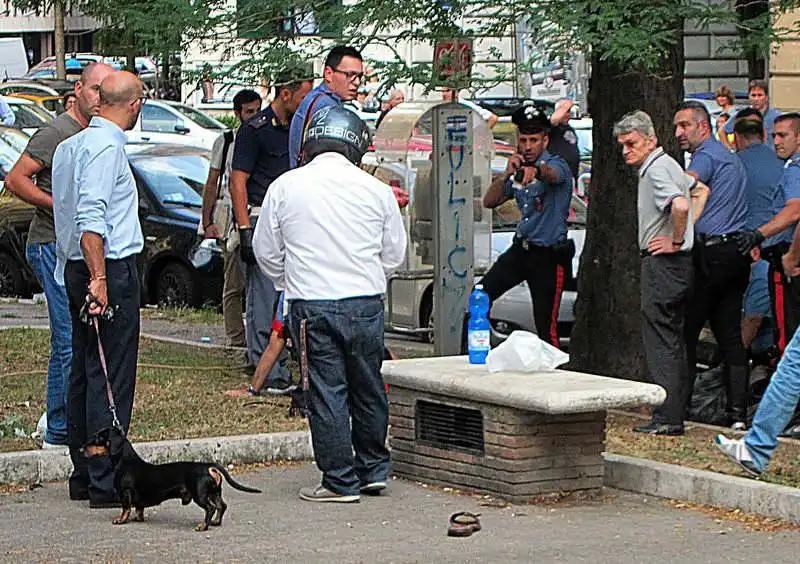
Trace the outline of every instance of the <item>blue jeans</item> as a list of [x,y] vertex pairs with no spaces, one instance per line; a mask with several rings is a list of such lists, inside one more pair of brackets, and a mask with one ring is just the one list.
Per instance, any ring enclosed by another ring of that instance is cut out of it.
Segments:
[[754,416],[751,428],[745,436],[745,443],[752,455],[755,464],[759,470],[763,470],[767,465],[777,445],[777,438],[790,422],[800,397],[800,330],[797,330],[787,347]]
[[45,293],[48,309],[51,337],[51,347],[47,378],[47,428],[45,434],[45,441],[52,444],[67,445],[67,391],[72,359],[71,322],[67,296],[65,287],[57,283],[54,276],[56,264],[55,243],[33,244],[26,247],[26,257]]
[[386,443],[388,424],[388,399],[380,370],[383,359],[384,306],[380,297],[369,297],[329,301],[311,301],[295,300],[290,303],[289,325],[293,340],[298,348],[301,321],[306,319],[309,387],[310,427],[316,464],[323,474],[322,485],[330,491],[343,495],[356,495],[363,484],[387,480],[390,458]]

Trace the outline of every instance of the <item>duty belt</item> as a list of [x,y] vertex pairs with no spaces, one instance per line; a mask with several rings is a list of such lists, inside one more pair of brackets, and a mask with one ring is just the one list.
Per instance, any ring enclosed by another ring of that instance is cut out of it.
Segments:
[[705,236],[701,234],[697,234],[697,238],[700,243],[705,247],[709,247],[727,243],[735,243],[735,236],[739,233],[737,232],[730,233],[721,235]]

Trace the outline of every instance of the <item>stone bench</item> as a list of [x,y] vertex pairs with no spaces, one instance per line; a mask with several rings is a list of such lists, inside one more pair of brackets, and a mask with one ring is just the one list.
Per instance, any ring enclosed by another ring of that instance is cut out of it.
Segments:
[[659,386],[568,371],[528,373],[511,372],[489,373],[486,366],[470,365],[466,357],[439,357],[384,362],[382,372],[389,387],[392,463],[394,473],[411,479],[493,494],[513,502],[524,502],[542,493],[594,489],[602,487],[606,409],[662,404],[666,392]]

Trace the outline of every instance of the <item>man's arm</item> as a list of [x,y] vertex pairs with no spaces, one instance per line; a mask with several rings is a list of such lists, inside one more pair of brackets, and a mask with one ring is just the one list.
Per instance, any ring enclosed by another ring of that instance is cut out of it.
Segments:
[[503,174],[494,179],[486,193],[483,200],[484,207],[490,209],[494,208],[502,204],[508,200],[513,196],[513,188],[511,194],[507,188],[507,182],[521,167],[523,160],[521,154],[515,153],[509,157],[506,169]]
[[385,275],[388,276],[401,265],[405,258],[407,242],[405,229],[400,211],[393,194],[390,192],[385,199],[385,207],[386,219],[384,224],[380,257]]
[[648,241],[648,251],[654,255],[674,253],[680,250],[685,240],[687,226],[690,206],[688,201],[684,196],[680,195],[674,198],[668,205],[670,206],[670,214],[673,226],[673,232],[672,236],[657,236]]
[[785,205],[778,214],[765,224],[757,229],[766,238],[773,236],[796,224],[800,221],[800,198],[793,198],[787,201]]
[[218,183],[221,171],[215,168],[210,168],[208,176],[204,187],[202,201],[202,216],[201,223],[205,238],[220,238],[221,236],[219,229],[213,222],[213,215],[217,198]]
[[231,173],[230,184],[230,189],[234,218],[238,229],[251,228],[248,210],[248,201],[246,187],[247,182],[250,176],[250,173],[240,170],[233,169]]
[[278,215],[278,208],[281,202],[282,190],[280,181],[275,181],[270,187],[263,203],[261,213],[254,229],[253,244],[253,251],[257,264],[267,277],[271,279],[277,288],[285,289],[285,245]]
[[792,278],[800,276],[800,229],[795,231],[792,242],[788,251],[782,258],[782,266],[786,275]]
[[5,183],[5,187],[23,201],[36,206],[44,208],[52,209],[53,205],[52,196],[48,193],[38,187],[33,181],[33,177],[44,169],[44,165],[33,158],[26,153],[23,153],[6,177]]
[[76,166],[80,166],[75,218],[82,252],[90,274],[89,292],[92,302],[88,312],[93,315],[101,314],[107,309],[108,303],[105,262],[104,240],[107,234],[106,213],[109,201],[116,182],[120,160],[126,158],[119,147],[107,146],[94,155],[88,155],[83,163],[76,162]]
[[690,190],[691,202],[691,207],[693,222],[694,225],[700,216],[701,216],[707,203],[710,193],[710,188],[705,184],[696,179],[695,186]]
[[560,184],[563,178],[572,176],[565,161],[563,166],[551,166],[550,164],[542,162],[537,168],[537,172],[536,176],[549,185],[556,185]]

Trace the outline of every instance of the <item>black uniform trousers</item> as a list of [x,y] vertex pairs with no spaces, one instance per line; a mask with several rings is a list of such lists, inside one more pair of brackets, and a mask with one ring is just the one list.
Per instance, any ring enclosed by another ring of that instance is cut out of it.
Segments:
[[778,349],[781,356],[800,323],[800,278],[793,279],[786,275],[783,269],[782,258],[789,248],[789,243],[778,243],[762,250],[761,255],[769,264],[768,282],[772,311],[774,316]]
[[686,406],[685,400],[687,388],[691,388],[692,383],[688,369],[685,335],[685,319],[692,292],[694,277],[693,259],[690,251],[671,254],[654,255],[644,254],[641,264],[641,290],[642,331],[649,381],[662,387],[668,393],[665,402],[653,410],[652,422],[660,424],[683,425]]
[[569,258],[560,255],[554,247],[542,247],[528,244],[516,238],[511,247],[504,252],[492,266],[480,282],[487,293],[492,303],[506,292],[524,281],[527,282],[532,299],[534,320],[538,336],[543,340],[557,347],[559,346],[557,324],[562,292],[570,263]]
[[[687,387],[684,400],[685,405],[689,404],[696,374],[697,344],[704,325],[708,320],[726,367],[725,375],[728,403],[726,411],[733,422],[738,421],[745,422],[749,379],[747,355],[742,341],[741,324],[743,298],[749,282],[751,260],[749,256],[743,256],[738,252],[735,242],[728,238],[716,244],[708,245],[708,241],[698,234],[693,251],[695,270],[695,288],[688,310],[685,324],[688,366],[692,385]],[[712,241],[716,242],[720,239],[713,236]]]
[[[83,261],[69,261],[65,269],[65,280],[71,317],[73,357],[67,397],[69,447],[74,469],[70,481],[70,490],[88,488],[90,499],[101,502],[115,499],[114,478],[115,469],[107,456],[84,457],[80,449],[94,433],[113,425],[106,389],[106,380],[100,360],[97,336],[94,326],[80,321],[80,311],[85,302],[90,275],[88,268]],[[99,320],[100,333],[118,418],[126,435],[130,424],[134,395],[140,326],[140,289],[135,255],[119,260],[106,260],[107,289],[109,305],[114,311],[113,321]]]

